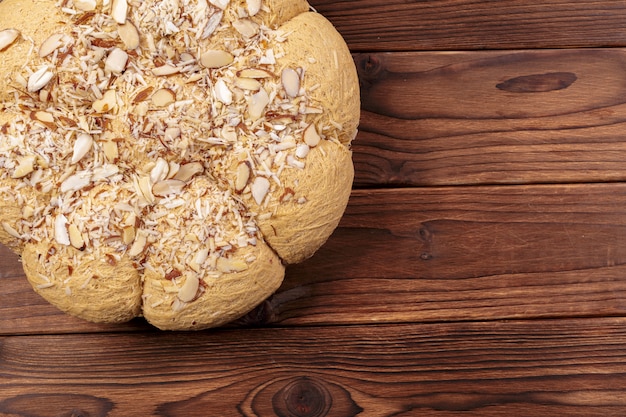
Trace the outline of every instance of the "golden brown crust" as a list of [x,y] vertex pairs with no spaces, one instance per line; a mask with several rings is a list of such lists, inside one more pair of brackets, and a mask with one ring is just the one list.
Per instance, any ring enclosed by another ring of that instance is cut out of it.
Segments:
[[259,227],[268,244],[276,251],[284,262],[289,264],[298,263],[312,256],[326,241],[338,225],[349,199],[354,174],[350,151],[344,146],[335,142],[324,141],[310,151],[306,161],[306,169],[289,171],[282,179],[284,185],[274,191],[282,202],[277,206],[271,217],[259,220]]
[[[162,329],[199,329],[218,326],[246,313],[274,292],[283,280],[284,268],[280,260],[261,238],[251,217],[245,213],[244,207],[230,196],[230,192],[221,190],[206,177],[196,177],[188,187],[180,206],[170,210],[167,218],[156,211],[148,215],[146,221],[155,223],[153,240],[161,243],[155,243],[148,249],[144,265],[144,300],[143,315],[152,324]],[[170,245],[168,239],[173,240],[182,236],[183,244],[179,246]],[[178,223],[173,234],[170,223],[180,219],[187,219]]]
[[304,81],[304,89],[310,89],[314,86],[323,86],[310,92],[309,96],[314,103],[320,103],[325,111],[310,121],[330,128],[325,132],[328,137],[336,137],[342,144],[349,145],[356,135],[360,114],[360,92],[357,72],[350,51],[340,35],[328,20],[318,13],[309,12],[298,15],[280,28],[280,32],[290,34],[284,46],[285,55],[277,61],[280,67],[298,66],[305,62],[306,74]]
[[23,253],[25,274],[36,291],[64,312],[95,322],[120,322],[141,315],[161,329],[199,329],[221,325],[248,312],[277,289],[284,278],[284,263],[296,263],[312,255],[335,229],[346,206],[354,174],[349,145],[356,132],[359,114],[358,82],[351,56],[341,37],[325,18],[310,12],[305,0],[148,0],[119,10],[98,0],[67,0],[61,9],[53,0],[3,0],[0,4],[0,99],[4,113],[0,117],[0,241]]
[[17,181],[12,181],[5,183],[9,188],[0,191],[0,213],[2,213],[2,219],[0,223],[0,243],[5,245],[12,249],[15,253],[20,253],[23,246],[23,242],[21,242],[20,235],[21,235],[18,224],[22,218],[22,212],[20,207],[14,200],[14,196],[7,191],[12,187],[17,186]]
[[40,45],[46,38],[48,34],[66,30],[63,17],[56,7],[54,0],[1,0],[0,9],[9,11],[0,13],[0,29],[18,28],[21,32],[14,44],[2,52],[2,65],[3,71],[0,75],[0,98],[2,102],[9,98],[9,93],[16,84],[14,80],[18,68],[26,65],[28,61],[36,52],[34,45]]
[[267,26],[273,29],[276,29],[290,20],[302,13],[309,11],[310,7],[306,0],[265,0],[265,10],[261,10],[258,16]]
[[114,252],[103,247],[88,253],[76,252],[72,247],[51,244],[50,242],[26,243],[22,255],[22,261],[27,278],[34,290],[49,302],[68,314],[90,321],[108,323],[119,323],[128,321],[140,314],[142,289],[141,278],[132,262],[126,256],[116,261]]
[[[24,246],[22,261],[27,278],[37,293],[61,310],[78,317],[95,322],[124,322],[140,315],[142,289],[141,278],[135,263],[126,253],[122,252],[121,231],[130,220],[127,213],[115,209],[116,198],[129,199],[129,194],[115,192],[109,185],[98,185],[85,195],[86,203],[69,213],[65,207],[69,202],[58,202],[57,206],[42,218],[43,226],[32,233],[32,238]],[[65,223],[62,231],[58,227],[61,222]],[[66,238],[68,245],[61,242]],[[59,237],[60,232],[66,236]]]
[[163,330],[196,330],[219,326],[242,316],[276,291],[282,282],[284,274],[284,268],[275,253],[262,241],[255,246],[239,249],[232,255],[234,259],[244,259],[250,256],[255,258],[244,271],[236,272],[226,272],[212,278],[204,278],[202,282],[201,294],[191,302],[183,303],[176,295],[185,284],[184,277],[177,286],[161,275],[148,270],[144,275],[144,300],[143,315],[150,323]]

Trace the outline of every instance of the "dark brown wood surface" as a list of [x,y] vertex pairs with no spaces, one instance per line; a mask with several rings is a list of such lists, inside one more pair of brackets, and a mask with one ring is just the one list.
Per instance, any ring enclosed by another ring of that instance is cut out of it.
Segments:
[[626,319],[606,318],[591,321],[567,320],[417,324],[229,330],[190,334],[164,333],[62,335],[0,338],[3,365],[2,376],[11,384],[0,384],[0,412],[10,416],[75,416],[142,415],[198,417],[232,415],[255,416],[448,416],[452,415],[487,416],[522,415],[623,416],[626,400],[622,394],[626,387],[623,345],[626,340]]
[[315,0],[310,3],[334,23],[352,48],[362,87],[361,131],[354,143],[355,185],[348,209],[335,233],[314,257],[288,269],[284,285],[254,312],[222,329],[190,333],[158,332],[139,319],[124,325],[95,325],[61,314],[31,291],[16,255],[0,247],[0,417],[105,416],[529,416],[626,416],[626,1],[442,1]]
[[602,47],[623,47],[626,43],[626,2],[610,0],[584,1],[542,0],[436,0],[417,1],[397,0],[314,0],[310,2],[316,10],[328,17],[339,29],[353,51],[360,51],[474,50],[491,49],[528,49]]

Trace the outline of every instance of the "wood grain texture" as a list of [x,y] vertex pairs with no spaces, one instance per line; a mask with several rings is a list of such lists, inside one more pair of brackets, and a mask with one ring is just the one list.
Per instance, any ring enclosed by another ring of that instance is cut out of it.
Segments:
[[290,270],[285,284],[270,303],[273,320],[282,323],[416,322],[425,321],[579,316],[584,315],[623,315],[626,308],[626,284],[624,280],[626,256],[626,188],[624,184],[600,185],[475,187],[367,191],[355,192],[338,231],[313,259]]
[[122,331],[146,329],[147,325],[140,319],[126,324],[118,325],[94,324],[68,316],[55,308],[34,292],[28,283],[25,276],[18,256],[11,252],[7,247],[0,245],[0,334],[54,333],[99,332]]
[[314,258],[289,268],[282,288],[249,315],[221,329],[190,333],[158,332],[139,319],[124,325],[95,325],[64,315],[35,294],[26,282],[17,256],[0,246],[0,417],[246,416],[311,417],[462,416],[481,417],[544,416],[625,416],[626,400],[626,48],[626,1],[497,0],[311,0],[311,4],[333,22],[349,44],[359,71],[363,99],[360,132],[353,146],[357,186],[339,228]]
[[601,182],[626,180],[626,92],[626,50],[597,50],[567,50],[427,53],[372,53],[355,55],[362,87],[363,112],[359,135],[353,144],[357,187],[486,184]]
[[[282,324],[291,326],[473,320],[493,320],[511,318],[610,316],[626,314],[626,192],[626,184],[582,184],[574,185],[455,187],[384,190],[356,190],[338,230],[315,256],[302,264],[289,267],[285,281],[276,294],[235,325],[244,327]],[[61,314],[32,292],[12,257],[3,257],[0,323],[0,334],[128,330],[148,328],[140,321],[123,326],[92,325]]]
[[626,320],[622,318],[576,320],[432,324],[220,331],[188,334],[170,333],[17,337],[0,337],[0,415],[14,417],[91,416],[160,416],[164,417],[227,416],[307,416],[489,416],[526,415],[623,416],[626,400],[622,394],[626,386]]
[[375,0],[310,0],[313,7],[330,19],[344,37],[353,51],[469,50],[496,49],[532,49],[590,47],[617,47],[626,46],[626,3],[621,1],[501,0],[476,1],[470,0],[440,0],[418,1],[392,0],[383,2]]

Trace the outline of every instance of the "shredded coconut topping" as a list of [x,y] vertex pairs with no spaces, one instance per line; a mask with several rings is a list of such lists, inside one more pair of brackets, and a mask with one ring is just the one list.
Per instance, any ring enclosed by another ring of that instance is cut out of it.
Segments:
[[[281,184],[280,175],[284,170],[305,168],[307,153],[325,137],[324,130],[308,122],[306,116],[322,112],[302,88],[306,68],[279,68],[276,60],[284,55],[281,45],[289,36],[265,26],[255,16],[262,8],[260,0],[243,2],[240,7],[229,7],[230,0],[114,0],[104,3],[74,0],[63,0],[58,6],[68,21],[62,33],[56,33],[37,46],[24,67],[12,77],[12,101],[3,104],[13,120],[0,129],[0,177],[15,185],[0,189],[0,197],[11,196],[22,208],[22,218],[14,224],[2,222],[3,229],[18,240],[34,242],[49,241],[52,246],[71,246],[96,260],[98,251],[103,249],[115,259],[130,256],[138,269],[156,270],[177,289],[180,302],[191,302],[202,290],[202,279],[246,268],[255,259],[236,260],[230,256],[236,249],[256,244],[261,237],[254,219],[271,217],[272,208],[298,194],[291,188],[277,199],[271,191]],[[0,32],[0,46],[10,48],[19,35],[7,30]],[[244,207],[242,200],[254,202],[256,207]]]

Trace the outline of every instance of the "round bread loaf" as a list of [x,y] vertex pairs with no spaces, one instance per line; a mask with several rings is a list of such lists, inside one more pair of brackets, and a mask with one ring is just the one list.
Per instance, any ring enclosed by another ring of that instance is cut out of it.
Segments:
[[284,277],[285,265],[302,261],[315,253],[337,226],[347,204],[354,175],[350,147],[359,123],[359,88],[355,67],[345,42],[329,22],[301,0],[1,0],[0,5],[0,217],[0,241],[21,255],[25,273],[34,290],[55,306],[69,314],[95,322],[122,322],[141,316],[160,329],[200,329],[218,326],[244,315],[277,290]]

